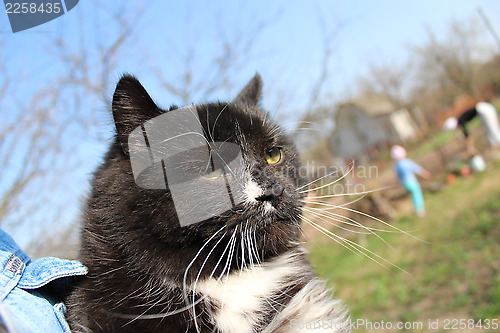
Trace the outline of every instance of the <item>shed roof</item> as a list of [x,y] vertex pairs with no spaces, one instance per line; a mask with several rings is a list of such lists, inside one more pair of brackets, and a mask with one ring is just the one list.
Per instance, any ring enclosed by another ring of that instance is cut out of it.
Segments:
[[365,94],[343,104],[349,104],[354,105],[358,108],[362,110],[367,114],[371,116],[377,116],[382,115],[389,114],[397,110],[397,109],[389,98],[383,95],[373,93]]

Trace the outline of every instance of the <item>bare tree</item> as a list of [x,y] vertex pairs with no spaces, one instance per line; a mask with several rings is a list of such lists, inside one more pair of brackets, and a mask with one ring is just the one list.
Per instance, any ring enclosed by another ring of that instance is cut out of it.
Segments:
[[[54,56],[62,66],[48,75],[43,85],[38,86],[30,82],[30,78],[3,68],[6,62],[0,60],[0,68],[3,74],[0,78],[0,106],[3,116],[0,125],[0,226],[11,230],[29,230],[35,234],[47,228],[52,229],[54,233],[62,228],[75,228],[67,221],[63,221],[74,208],[68,207],[64,199],[64,193],[74,187],[76,182],[81,182],[83,177],[76,176],[83,172],[81,166],[84,162],[82,154],[78,153],[82,145],[91,141],[104,141],[104,137],[96,135],[103,132],[97,128],[101,123],[97,121],[96,111],[100,105],[108,105],[110,85],[118,56],[122,54],[124,47],[131,41],[133,28],[137,23],[141,8],[122,8],[111,7],[103,9],[108,17],[106,24],[118,26],[105,41],[95,41],[84,38],[86,34],[96,32],[83,23],[83,13],[80,17],[79,33],[80,42],[69,42],[64,33],[52,34],[39,34],[45,45],[43,51]],[[6,48],[0,48],[0,58],[6,57]],[[29,85],[30,94],[27,96],[24,85]],[[133,14],[136,19],[132,22],[126,19]],[[42,250],[37,244],[33,244],[33,249]],[[45,240],[46,246],[50,246],[51,240]],[[60,250],[60,254],[64,256],[64,250]]]
[[[164,66],[154,66],[153,71],[158,77],[163,88],[181,103],[185,105],[191,103],[196,99],[205,99],[217,93],[230,93],[238,84],[241,78],[236,74],[244,69],[249,60],[260,56],[254,53],[255,44],[264,31],[276,21],[282,11],[278,10],[265,18],[261,18],[257,15],[245,15],[254,18],[248,22],[244,22],[237,17],[221,19],[224,16],[220,13],[213,15],[212,20],[216,30],[216,36],[212,39],[216,42],[212,46],[213,54],[198,45],[198,41],[194,38],[185,44],[182,49],[176,49],[175,53],[182,58],[182,67],[175,76],[166,72]],[[187,16],[186,21],[189,27],[192,18]],[[172,44],[167,42],[168,47]],[[165,53],[173,52],[169,50]]]
[[[64,201],[64,192],[79,182],[85,182],[80,165],[87,162],[81,152],[90,141],[103,146],[108,142],[110,130],[107,135],[102,135],[102,109],[109,107],[113,84],[119,75],[120,59],[138,54],[137,49],[141,49],[138,61],[140,67],[158,76],[166,91],[186,104],[195,99],[234,89],[241,78],[237,74],[251,56],[258,57],[253,50],[259,36],[276,18],[280,11],[261,20],[252,19],[247,25],[239,25],[236,17],[229,30],[215,15],[214,22],[219,22],[217,33],[217,53],[207,53],[205,49],[200,49],[196,39],[186,43],[183,50],[176,49],[174,56],[185,62],[179,77],[171,77],[160,63],[164,58],[156,53],[154,59],[148,59],[147,48],[140,48],[141,38],[134,33],[141,20],[147,1],[138,5],[127,2],[116,4],[95,1],[78,11],[78,40],[71,40],[63,33],[43,35],[45,50],[61,65],[28,99],[19,87],[25,82],[6,75],[0,77],[0,97],[7,92],[13,92],[8,99],[0,99],[0,109],[7,110],[16,105],[15,110],[6,122],[0,123],[0,189],[0,225],[19,229],[30,227],[33,235],[48,227],[58,231],[64,239],[68,238],[68,228],[76,230],[72,223],[61,224],[70,209]],[[35,253],[44,253],[49,248],[59,247],[59,240],[55,239],[42,247],[35,242],[31,247]],[[105,17],[91,20],[96,11]],[[200,71],[199,63],[205,64],[205,68]],[[44,209],[50,206],[51,216]],[[0,59],[4,55],[0,48]],[[91,16],[86,10],[93,10]],[[166,50],[170,56],[172,50]]]
[[462,22],[452,21],[445,36],[439,39],[434,31],[427,29],[427,41],[421,45],[410,46],[409,60],[399,64],[394,61],[384,63],[370,64],[368,73],[358,80],[360,93],[375,93],[388,97],[396,107],[406,107],[411,111],[414,118],[424,132],[432,125],[435,125],[434,113],[452,104],[457,96],[461,94],[478,95],[478,73],[482,63],[488,59],[491,52],[491,45],[482,39],[482,29],[477,20],[471,19],[470,21]]
[[500,54],[495,56],[481,67],[477,76],[476,86],[481,98],[488,98],[492,95],[500,96]]
[[357,81],[362,94],[368,94],[372,93],[381,95],[386,97],[397,107],[407,107],[411,103],[409,99],[409,94],[411,91],[411,85],[413,81],[413,69],[412,64],[408,61],[401,63],[393,61],[388,62],[372,63],[368,67],[368,73]]
[[484,42],[481,38],[481,33],[482,29],[476,20],[472,20],[468,22],[459,22],[455,21],[451,22],[450,27],[447,34],[443,40],[439,40],[434,32],[428,29],[428,39],[427,43],[419,47],[413,49],[419,60],[420,85],[425,85],[431,89],[441,89],[446,87],[455,94],[462,93],[475,95],[474,83],[480,63],[486,61],[491,53]]
[[[57,35],[49,41],[51,46],[51,51],[64,65],[64,74],[58,77],[56,83],[61,89],[67,87],[72,93],[72,100],[76,102],[73,106],[73,112],[85,131],[85,135],[89,135],[86,127],[96,125],[96,114],[90,110],[81,111],[82,101],[91,99],[94,106],[103,105],[107,107],[111,104],[112,88],[115,83],[118,60],[125,55],[126,51],[139,43],[138,36],[134,33],[137,27],[141,22],[145,9],[146,2],[142,2],[132,5],[126,2],[108,4],[103,2],[94,1],[92,10],[102,12],[106,17],[106,30],[101,26],[92,26],[88,21],[89,13],[79,12],[78,20],[80,28],[78,44],[68,40],[67,36]],[[100,36],[93,39],[85,38],[86,35]],[[145,60],[144,54],[141,59]],[[99,136],[100,140],[105,139]]]
[[[329,137],[334,127],[334,117],[336,110],[333,103],[326,100],[325,95],[325,87],[332,78],[331,71],[331,66],[335,53],[335,42],[342,27],[341,23],[330,25],[326,22],[330,22],[323,16],[318,13],[320,30],[322,34],[322,43],[321,60],[318,74],[309,93],[307,108],[300,118],[293,130],[292,134],[299,147],[306,146],[305,142],[316,142],[320,150],[327,147],[326,154],[331,159],[332,150],[328,147]],[[312,147],[313,150],[318,147]]]
[[[45,107],[40,105],[40,99],[43,94],[41,91],[40,95],[32,98],[30,103],[31,109],[29,113],[25,113],[21,112],[8,122],[4,122],[0,132],[1,139],[0,154],[1,157],[0,164],[5,172],[12,163],[11,157],[20,158],[15,155],[23,155],[17,164],[16,169],[16,175],[13,177],[2,177],[2,181],[7,183],[2,185],[3,195],[0,202],[0,219],[3,219],[15,205],[19,195],[34,179],[45,171],[41,166],[43,155],[53,148],[52,145],[41,145],[36,142],[44,136],[48,135],[47,128],[50,132],[51,119],[49,114],[45,112]],[[20,149],[26,150],[26,153],[20,153]],[[49,141],[57,141],[55,140],[46,140]],[[26,147],[20,147],[26,145]]]

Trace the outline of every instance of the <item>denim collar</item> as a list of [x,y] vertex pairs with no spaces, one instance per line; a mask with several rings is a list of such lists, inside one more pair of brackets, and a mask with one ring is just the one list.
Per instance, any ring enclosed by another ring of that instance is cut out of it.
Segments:
[[24,289],[36,289],[41,287],[52,281],[61,278],[75,276],[81,276],[87,274],[87,268],[78,261],[74,260],[69,260],[51,257],[40,258],[32,261],[19,247],[11,237],[0,228],[0,268],[15,275],[21,275],[19,279],[18,286]]

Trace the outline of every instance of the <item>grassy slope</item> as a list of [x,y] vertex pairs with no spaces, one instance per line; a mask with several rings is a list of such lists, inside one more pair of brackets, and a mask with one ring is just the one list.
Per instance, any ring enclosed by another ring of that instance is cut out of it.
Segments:
[[[356,240],[378,255],[390,261],[408,273],[393,267],[387,270],[365,257],[357,255],[329,240],[319,241],[311,250],[311,258],[320,276],[331,281],[338,297],[344,300],[349,307],[353,318],[363,318],[372,321],[408,322],[417,321],[427,323],[429,319],[455,318],[460,319],[470,318],[479,319],[500,317],[500,199],[500,168],[498,165],[481,174],[460,180],[437,193],[425,193],[429,217],[421,219],[409,215],[393,223],[396,227],[409,231],[424,242],[400,233],[383,234],[382,236],[392,247],[388,246],[373,235]],[[425,329],[419,332],[437,332]]]

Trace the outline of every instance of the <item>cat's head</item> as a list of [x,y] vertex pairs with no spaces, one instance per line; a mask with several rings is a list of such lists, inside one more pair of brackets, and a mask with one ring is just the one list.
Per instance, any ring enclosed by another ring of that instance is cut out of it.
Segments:
[[116,139],[103,167],[98,171],[94,187],[95,205],[105,205],[109,214],[121,224],[119,232],[129,232],[139,236],[141,232],[153,234],[159,241],[182,247],[198,246],[210,239],[241,239],[251,237],[260,256],[276,255],[284,251],[297,241],[300,230],[301,199],[300,188],[305,185],[305,180],[299,175],[300,161],[295,147],[279,126],[272,122],[268,114],[259,108],[262,85],[261,77],[256,75],[232,102],[224,103],[212,103],[181,108],[171,107],[168,111],[159,108],[136,78],[126,75],[119,81],[113,98],[112,111],[117,132]]

